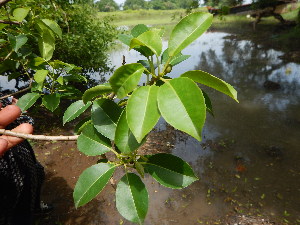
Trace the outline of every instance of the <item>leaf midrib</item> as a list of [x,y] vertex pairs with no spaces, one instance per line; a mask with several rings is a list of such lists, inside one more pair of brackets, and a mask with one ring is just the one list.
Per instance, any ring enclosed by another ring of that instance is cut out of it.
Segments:
[[[106,174],[112,169],[116,167],[114,166],[111,167],[104,173],[100,176],[99,175],[98,179],[95,180],[95,182],[92,183],[87,190],[87,191],[84,192],[82,196],[78,201],[78,204],[81,203],[81,199],[85,196],[88,191],[89,190],[90,190],[93,185],[95,185],[96,182],[98,182],[101,177],[104,177],[102,176]],[[103,185],[102,189],[100,191],[102,190],[107,183],[109,179],[108,179],[105,185]]]
[[140,216],[137,209],[136,204],[135,197],[134,199],[132,191],[130,181],[128,177],[128,175],[126,172],[126,177],[129,185],[129,189],[134,205],[134,206],[136,213],[138,219],[140,224],[141,224]]

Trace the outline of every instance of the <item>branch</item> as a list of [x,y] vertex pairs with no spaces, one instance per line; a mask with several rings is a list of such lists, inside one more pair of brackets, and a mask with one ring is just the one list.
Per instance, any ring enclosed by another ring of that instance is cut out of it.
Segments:
[[12,0],[0,0],[0,7],[4,6],[4,5],[10,1]]
[[22,133],[14,132],[8,130],[2,129],[0,129],[0,134],[4,134],[4,135],[17,137],[27,139],[35,140],[52,141],[75,141],[78,139],[78,135],[68,136],[52,136],[38,135],[26,134]]
[[19,25],[22,23],[15,21],[10,21],[0,20],[0,23],[3,24],[12,24]]
[[32,78],[28,87],[21,90],[7,95],[0,97],[0,100],[7,98],[14,95],[18,95],[19,94],[27,91],[31,89],[32,85]]

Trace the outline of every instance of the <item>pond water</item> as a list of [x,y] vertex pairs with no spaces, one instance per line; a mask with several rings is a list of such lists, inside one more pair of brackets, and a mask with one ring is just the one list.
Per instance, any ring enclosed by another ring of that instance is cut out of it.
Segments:
[[[203,87],[212,100],[215,116],[208,115],[201,143],[179,132],[175,132],[175,141],[169,144],[174,145],[172,153],[181,157],[192,165],[201,180],[182,190],[172,190],[162,187],[149,178],[147,182],[151,202],[146,224],[204,224],[208,221],[223,224],[233,214],[260,216],[281,224],[287,223],[294,224],[300,224],[300,118],[300,65],[283,61],[279,58],[284,53],[273,50],[267,49],[250,41],[238,40],[231,34],[211,32],[203,35],[183,52],[192,56],[183,63],[174,67],[171,76],[176,77],[188,70],[200,69],[209,72],[233,85],[238,92],[239,104],[228,97],[208,88]],[[120,67],[123,54],[127,63],[132,63],[140,59],[139,53],[122,48],[111,54],[112,63]],[[280,89],[264,88],[265,81],[275,82],[280,85]],[[162,121],[157,128],[157,133],[169,128]]]

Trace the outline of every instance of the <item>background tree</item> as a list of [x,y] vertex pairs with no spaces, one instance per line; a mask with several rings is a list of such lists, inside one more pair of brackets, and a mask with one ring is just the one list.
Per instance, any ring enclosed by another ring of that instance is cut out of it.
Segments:
[[147,5],[145,1],[143,0],[126,0],[124,3],[124,7],[123,5],[124,10],[132,9],[133,10],[143,9],[146,8],[146,4]]
[[[117,34],[116,28],[110,24],[110,19],[106,18],[100,20],[96,19],[98,10],[94,6],[92,1],[88,0],[76,0],[71,3],[71,1],[59,0],[41,0],[37,1],[27,0],[17,0],[6,5],[7,12],[10,13],[16,8],[21,7],[29,7],[31,16],[34,17],[38,17],[56,21],[62,30],[63,36],[57,43],[53,58],[62,61],[75,64],[83,68],[83,72],[87,73],[90,71],[94,71],[102,73],[107,72],[111,69],[108,64],[108,56],[107,52],[112,44]],[[3,15],[7,14],[2,7]],[[33,24],[26,24],[26,26],[33,26]]]
[[117,3],[113,0],[101,0],[97,2],[96,1],[95,5],[98,10],[104,12],[109,12],[119,10],[119,7]]

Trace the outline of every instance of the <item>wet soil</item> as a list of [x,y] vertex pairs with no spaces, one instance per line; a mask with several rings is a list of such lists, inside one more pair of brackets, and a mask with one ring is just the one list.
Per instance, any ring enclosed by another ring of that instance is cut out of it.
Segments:
[[[247,170],[246,163],[242,157],[236,156],[232,160],[232,172],[222,166],[216,165],[217,161],[204,161],[207,172],[199,173],[201,180],[182,190],[170,190],[159,185],[148,176],[145,181],[150,197],[150,209],[145,224],[151,225],[168,224],[229,224],[260,225],[283,224],[278,220],[270,220],[264,213],[264,196],[258,196],[258,200],[251,200],[257,187],[253,186],[253,182],[245,183]],[[38,216],[36,224],[49,225],[59,224],[70,225],[104,225],[131,224],[119,215],[115,206],[114,186],[109,184],[94,200],[79,209],[75,209],[72,195],[73,189],[79,176],[84,169],[96,163],[99,157],[86,157],[78,151],[75,142],[33,142],[34,147],[37,157],[45,168],[46,176],[42,194],[42,198],[45,202],[53,204],[55,208],[53,212],[42,216]],[[140,152],[150,154],[165,152],[170,153],[178,143],[187,143],[189,137],[169,126],[164,125],[162,129],[158,127],[150,134],[146,143],[141,147]],[[207,140],[201,144],[203,151],[210,149],[218,154],[228,153],[235,144],[233,140],[221,140],[217,142]],[[123,171],[119,170],[115,173],[115,179],[119,179]],[[55,132],[70,134],[58,128]],[[277,198],[283,198],[279,194]]]

